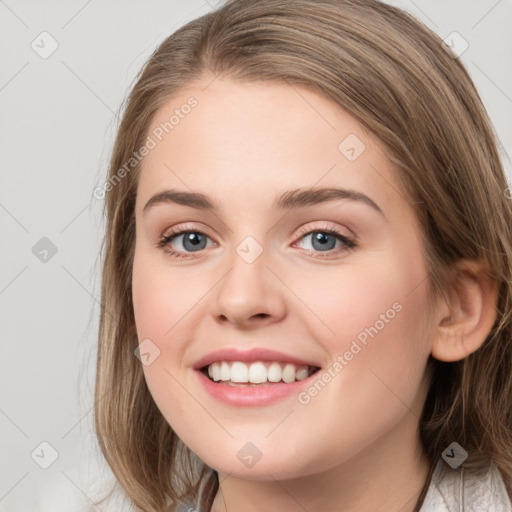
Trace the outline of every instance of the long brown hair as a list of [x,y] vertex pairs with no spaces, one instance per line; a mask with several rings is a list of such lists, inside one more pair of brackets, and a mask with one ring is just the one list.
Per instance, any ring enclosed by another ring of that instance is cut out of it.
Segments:
[[143,67],[125,105],[110,163],[105,198],[106,233],[103,241],[102,306],[100,321],[95,398],[95,425],[101,450],[123,490],[138,509],[146,511],[174,510],[174,503],[196,500],[202,510],[209,510],[219,485],[217,473],[196,457],[174,433],[154,403],[146,385],[140,362],[134,355],[137,341],[131,293],[131,278],[135,239],[134,210],[140,162],[127,169],[126,164],[146,141],[150,125],[160,107],[176,93],[208,73],[213,77],[221,74],[234,80],[287,83],[293,87],[305,87],[324,96],[353,116],[383,142],[421,224],[429,281],[435,297],[442,295],[449,285],[449,271],[460,259],[485,260],[498,287],[497,320],[481,348],[461,361],[445,363],[430,358],[432,381],[420,422],[420,437],[433,468],[445,448],[456,440],[469,454],[464,467],[483,467],[495,462],[510,485],[512,477],[512,207],[492,125],[472,81],[461,62],[444,47],[440,38],[409,14],[374,0],[230,0],[214,11],[186,24],[162,42]]

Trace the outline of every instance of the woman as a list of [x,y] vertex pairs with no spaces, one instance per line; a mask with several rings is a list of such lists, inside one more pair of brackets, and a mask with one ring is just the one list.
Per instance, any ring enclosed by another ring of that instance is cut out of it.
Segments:
[[468,73],[436,35],[402,11],[373,0],[233,0],[184,26],[163,42],[145,65],[130,95],[118,133],[105,188],[106,227],[95,410],[97,435],[104,455],[125,493],[139,510],[257,511],[334,510],[431,511],[471,505],[510,511],[512,468],[512,333],[511,308],[512,209],[492,127]]

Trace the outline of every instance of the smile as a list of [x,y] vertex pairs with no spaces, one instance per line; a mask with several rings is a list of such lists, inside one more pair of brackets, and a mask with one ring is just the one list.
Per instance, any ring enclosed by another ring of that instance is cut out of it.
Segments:
[[213,381],[224,383],[228,385],[238,386],[243,385],[258,385],[266,383],[276,383],[283,382],[287,384],[303,380],[307,378],[318,369],[318,367],[273,361],[255,361],[250,363],[246,363],[241,361],[219,361],[211,364],[201,370]]
[[[255,407],[268,405],[283,399],[291,397],[295,400],[299,393],[311,384],[320,368],[316,367],[302,367],[287,363],[283,367],[283,363],[257,361],[249,365],[236,361],[228,363],[224,361],[214,363],[201,369],[197,369],[193,372],[198,376],[202,388],[207,394],[223,404],[236,407]],[[259,381],[263,378],[265,370],[265,381],[255,383],[250,381],[248,376],[252,365],[256,365],[254,372],[260,375]],[[236,382],[231,379],[243,378],[244,379],[247,374],[247,380],[243,382]],[[279,371],[280,381],[272,382],[271,378],[277,379]],[[221,380],[221,372],[223,372],[222,377],[227,377],[229,371],[229,379]],[[218,380],[208,375],[209,370]],[[297,372],[301,378],[296,380]],[[307,368],[308,376],[304,375]],[[283,378],[291,381],[286,383]],[[242,364],[245,368],[238,365]]]

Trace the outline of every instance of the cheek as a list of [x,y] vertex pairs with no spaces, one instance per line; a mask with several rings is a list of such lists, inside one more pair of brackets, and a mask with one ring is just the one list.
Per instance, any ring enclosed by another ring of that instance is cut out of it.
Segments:
[[168,421],[172,418],[186,417],[188,421],[195,421],[195,414],[201,414],[190,407],[190,394],[185,390],[189,385],[184,379],[182,364],[183,356],[188,344],[192,340],[199,321],[199,317],[205,313],[201,311],[203,303],[201,299],[208,293],[207,283],[196,282],[193,272],[171,272],[163,259],[151,257],[136,250],[132,278],[132,295],[137,334],[139,343],[149,339],[150,352],[158,355],[148,364],[143,366],[146,382],[155,402]]
[[332,354],[343,352],[349,348],[352,340],[358,339],[364,347],[365,341],[380,338],[386,339],[386,350],[394,352],[412,347],[407,338],[418,332],[418,320],[424,316],[426,296],[423,267],[405,253],[388,251],[355,264],[342,265],[338,268],[320,269],[309,275],[304,275],[298,279],[292,275],[285,276],[288,282],[294,282],[294,291],[303,305],[297,303],[297,310],[304,310],[303,321],[315,334],[315,338]]
[[[415,403],[423,376],[429,352],[429,333],[426,312],[427,289],[424,270],[420,260],[403,250],[383,253],[378,261],[340,269],[339,273],[319,273],[300,284],[298,294],[306,305],[313,311],[304,316],[307,322],[306,329],[314,333],[314,338],[325,348],[331,359],[329,384],[322,388],[321,395],[330,395],[328,400],[312,398],[310,404],[321,409],[323,404],[342,403],[363,416],[369,411],[380,411],[382,418],[406,410],[400,400],[408,404]],[[316,414],[328,413],[319,409]]]
[[[192,273],[182,272],[172,272],[161,258],[152,258],[144,255],[138,256],[136,251],[132,281],[132,294],[135,318],[139,340],[149,338],[159,345],[180,340],[176,334],[183,331],[185,326],[190,324],[190,318],[194,318],[201,296],[207,292],[202,292]],[[180,348],[173,344],[173,349]]]
[[[303,283],[301,297],[315,313],[305,316],[309,330],[330,355],[332,362],[299,398],[300,405],[294,408],[294,419],[298,434],[308,439],[312,452],[320,456],[306,462],[309,467],[319,469],[337,464],[344,457],[349,458],[391,430],[405,418],[412,418],[420,415],[423,399],[424,370],[428,357],[428,349],[425,312],[426,288],[420,268],[407,267],[402,260],[401,265],[389,260],[373,270],[369,266],[362,271],[354,268],[339,275],[338,285],[333,286],[333,277],[314,279],[316,294]],[[284,428],[275,430],[272,435],[274,446],[289,446],[291,432]],[[311,418],[322,418],[322,422],[311,422]]]

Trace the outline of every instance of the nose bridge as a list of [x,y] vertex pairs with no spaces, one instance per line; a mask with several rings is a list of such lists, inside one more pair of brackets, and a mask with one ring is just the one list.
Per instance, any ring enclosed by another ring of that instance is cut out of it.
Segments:
[[269,263],[269,249],[265,249],[253,236],[247,236],[235,247],[228,263],[230,269],[218,285],[213,307],[213,315],[223,317],[235,323],[244,323],[255,317],[278,317],[283,314],[284,306],[278,281],[273,274],[267,267]]

